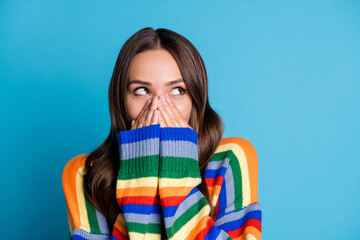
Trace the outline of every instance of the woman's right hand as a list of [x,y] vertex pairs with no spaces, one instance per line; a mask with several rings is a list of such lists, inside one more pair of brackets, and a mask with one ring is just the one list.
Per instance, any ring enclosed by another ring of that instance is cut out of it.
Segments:
[[159,110],[157,110],[159,98],[155,96],[153,99],[149,99],[148,101],[143,107],[136,120],[132,120],[131,130],[159,123],[159,117],[160,113]]

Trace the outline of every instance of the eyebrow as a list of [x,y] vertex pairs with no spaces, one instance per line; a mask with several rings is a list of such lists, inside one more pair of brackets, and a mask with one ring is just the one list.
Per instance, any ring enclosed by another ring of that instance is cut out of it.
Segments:
[[[153,85],[149,82],[143,81],[144,80],[133,79],[135,80],[131,80],[128,84],[127,86],[128,88],[131,84],[135,84],[136,83],[148,86],[149,86]],[[175,79],[177,80],[173,80],[165,83],[165,86],[171,86],[177,84],[181,82],[185,82],[184,81],[183,79]]]

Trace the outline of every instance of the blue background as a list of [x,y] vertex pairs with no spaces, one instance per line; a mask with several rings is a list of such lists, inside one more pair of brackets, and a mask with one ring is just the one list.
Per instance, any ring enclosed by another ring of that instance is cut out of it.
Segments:
[[61,182],[62,167],[74,156],[90,152],[106,138],[110,127],[107,92],[115,61],[122,44],[134,33],[144,27],[169,28],[185,36],[197,47],[205,62],[208,71],[210,103],[226,123],[224,136],[239,136],[248,139],[256,148],[259,161],[259,197],[263,212],[262,239],[360,239],[357,231],[360,225],[360,149],[359,145],[360,101],[360,2],[347,0],[339,1],[243,1],[187,1],[103,1],[12,1],[0,2],[0,85],[1,215],[0,226],[2,239],[68,239],[68,227],[65,202]]

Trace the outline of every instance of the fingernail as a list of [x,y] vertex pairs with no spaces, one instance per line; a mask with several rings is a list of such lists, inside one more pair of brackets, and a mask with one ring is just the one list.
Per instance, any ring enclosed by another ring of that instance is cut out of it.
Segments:
[[169,97],[167,97],[167,100],[170,104],[171,102],[171,101]]
[[148,106],[151,102],[151,99],[150,98],[147,102]]
[[163,101],[166,101],[165,97],[162,95],[161,98]]
[[162,102],[162,99],[160,99],[158,103],[160,107],[163,103]]

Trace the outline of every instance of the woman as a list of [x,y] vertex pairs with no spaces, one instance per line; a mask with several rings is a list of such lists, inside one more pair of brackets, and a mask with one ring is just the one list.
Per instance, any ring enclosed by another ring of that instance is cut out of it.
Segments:
[[257,195],[257,181],[258,175],[256,151],[251,143],[244,138],[236,137],[222,138],[223,128],[221,117],[209,106],[207,73],[202,59],[195,47],[184,36],[167,29],[144,28],[128,39],[120,51],[115,66],[109,88],[109,106],[111,118],[111,130],[106,140],[93,152],[76,156],[68,162],[63,171],[63,185],[67,206],[71,239],[78,239],[261,239],[261,208]]

